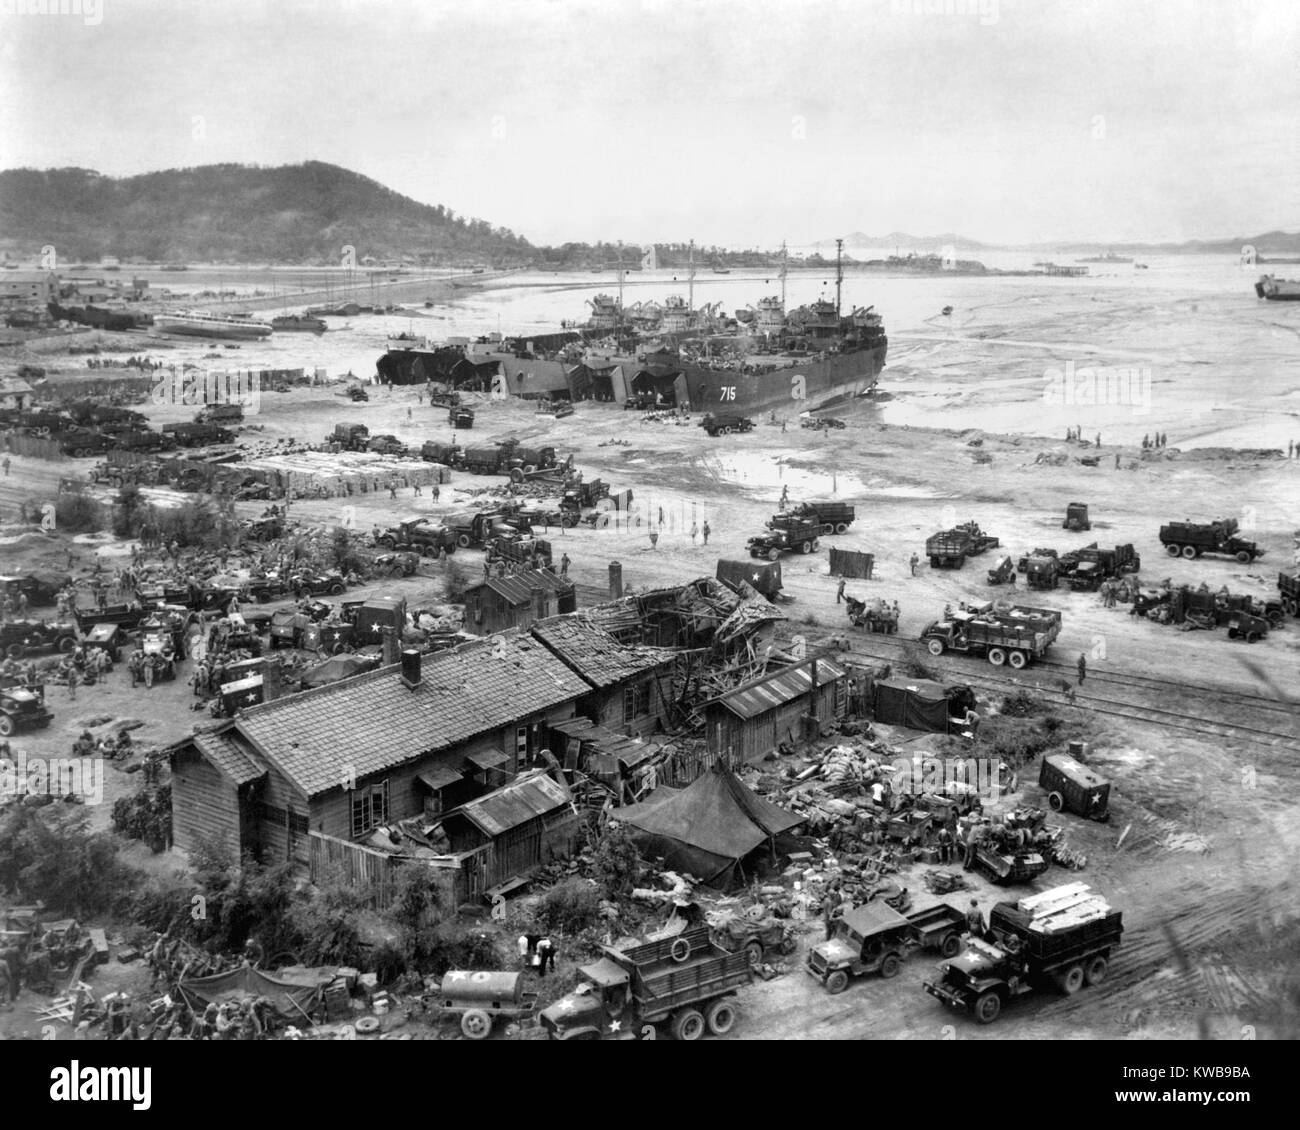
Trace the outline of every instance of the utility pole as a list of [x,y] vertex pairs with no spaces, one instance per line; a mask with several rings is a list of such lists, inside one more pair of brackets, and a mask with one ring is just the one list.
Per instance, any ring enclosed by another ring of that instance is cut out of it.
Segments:
[[787,244],[783,239],[782,250],[782,258],[780,274],[781,286],[781,308],[783,315],[786,309],[786,289],[788,269],[787,260]]
[[837,260],[836,265],[837,269],[836,286],[836,307],[835,305],[837,320],[841,315],[841,293],[843,277],[842,264],[842,253],[843,239],[837,239]]
[[688,258],[688,311],[694,313],[693,292],[695,273],[694,260],[693,256],[694,242],[692,238],[689,245]]

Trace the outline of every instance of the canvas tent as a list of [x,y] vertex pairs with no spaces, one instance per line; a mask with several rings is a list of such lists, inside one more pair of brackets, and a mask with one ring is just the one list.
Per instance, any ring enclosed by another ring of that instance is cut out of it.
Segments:
[[934,681],[898,677],[874,683],[873,715],[876,721],[923,731],[946,733],[949,729],[951,688]]
[[178,988],[187,1005],[197,1014],[201,1014],[208,1004],[234,1002],[247,998],[262,997],[269,1001],[279,1015],[291,1023],[310,1023],[310,1016],[319,1003],[323,987],[335,978],[334,971],[298,968],[294,970],[280,970],[278,976],[265,973],[246,964],[239,968],[203,977],[180,980]]
[[668,868],[693,876],[710,886],[725,889],[743,879],[742,859],[777,835],[801,824],[804,819],[768,802],[747,789],[721,762],[684,789],[658,788],[644,802],[615,810],[611,817],[629,827],[634,842],[648,855],[663,857]]

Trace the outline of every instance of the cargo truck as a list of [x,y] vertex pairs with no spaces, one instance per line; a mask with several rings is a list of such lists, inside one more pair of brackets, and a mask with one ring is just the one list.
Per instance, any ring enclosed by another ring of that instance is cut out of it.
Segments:
[[968,556],[975,556],[1000,545],[1000,539],[982,533],[977,523],[969,522],[949,530],[936,533],[927,539],[925,549],[932,568],[961,568]]
[[671,937],[623,949],[601,945],[602,958],[580,969],[581,984],[541,1013],[541,1024],[551,1039],[656,1039],[659,1025],[667,1022],[675,1040],[696,1041],[707,1031],[719,1036],[729,1033],[738,1018],[733,995],[752,980],[750,958],[744,948],[730,953],[714,941],[708,926],[696,926]]
[[1105,979],[1113,950],[1121,943],[1122,915],[1082,883],[1072,883],[1021,899],[997,903],[991,912],[988,931],[984,939],[970,939],[963,954],[940,963],[936,981],[923,983],[925,991],[950,1007],[972,1014],[980,1024],[993,1023],[1007,1003],[1019,996],[1048,987],[1069,996],[1085,985],[1096,985]]
[[1293,617],[1300,616],[1300,572],[1295,571],[1287,572],[1279,572],[1277,585],[1282,605],[1286,612]]
[[1192,561],[1206,553],[1234,556],[1239,563],[1247,564],[1264,553],[1255,542],[1236,537],[1239,527],[1236,519],[1227,518],[1201,524],[1188,522],[1172,523],[1160,527],[1159,538],[1170,556],[1180,556]]
[[1069,571],[1070,588],[1075,591],[1096,591],[1104,581],[1140,571],[1141,560],[1131,544],[1118,545],[1113,549],[1099,549],[1095,544],[1075,552],[1073,569]]
[[819,549],[819,538],[821,531],[821,524],[815,520],[809,520],[786,515],[773,516],[768,532],[750,538],[746,545],[752,558],[766,557],[769,561],[776,561],[783,553],[797,552],[807,555]]
[[794,516],[815,520],[821,524],[822,535],[844,534],[855,519],[855,507],[849,504],[825,501],[801,503],[793,512]]
[[433,524],[429,518],[422,517],[404,521],[380,534],[376,540],[377,545],[392,550],[417,552],[423,556],[436,556],[441,548],[447,553],[453,553],[458,545],[456,532],[446,526]]
[[1059,635],[1062,615],[1054,610],[1012,605],[998,611],[992,603],[978,607],[949,612],[944,619],[932,622],[919,637],[933,656],[939,657],[947,650],[983,654],[992,665],[1008,664],[1017,670],[1043,655]]
[[324,437],[324,443],[328,446],[338,446],[341,450],[356,451],[367,451],[369,440],[369,430],[366,425],[358,423],[338,423],[331,434]]

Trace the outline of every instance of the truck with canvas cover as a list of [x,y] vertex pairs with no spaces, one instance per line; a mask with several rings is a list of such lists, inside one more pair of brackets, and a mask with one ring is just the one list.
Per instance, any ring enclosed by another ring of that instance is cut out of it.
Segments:
[[436,556],[441,548],[447,553],[453,553],[457,546],[456,532],[447,526],[436,524],[426,517],[419,517],[404,521],[380,534],[375,544],[391,550],[416,552],[424,556]]
[[55,570],[37,570],[19,575],[7,574],[0,576],[0,597],[8,597],[17,605],[20,595],[25,594],[30,606],[56,604],[59,591],[72,583],[71,574]]
[[464,469],[464,450],[459,444],[434,441],[425,441],[420,448],[420,456],[422,460],[447,466],[453,469]]
[[1116,579],[1126,574],[1139,572],[1141,560],[1131,544],[1116,545],[1113,549],[1102,549],[1093,545],[1077,551],[1069,574],[1070,586],[1073,591],[1097,591],[1105,580]]
[[1039,786],[1046,792],[1049,806],[1055,812],[1066,811],[1101,822],[1109,821],[1109,803],[1110,782],[1068,754],[1058,753],[1044,756],[1040,771]]
[[739,591],[740,582],[747,583],[762,595],[770,599],[775,599],[782,589],[781,570],[781,563],[777,561],[759,564],[750,561],[719,559],[716,571],[715,578],[735,591]]
[[366,448],[370,452],[379,454],[401,456],[408,455],[408,448],[393,434],[377,434],[369,437]]
[[1158,537],[1169,555],[1192,560],[1208,553],[1232,556],[1240,563],[1247,564],[1265,553],[1256,543],[1237,537],[1239,527],[1236,519],[1227,518],[1205,523],[1179,522],[1161,526]]
[[494,537],[484,545],[490,562],[501,560],[513,565],[529,568],[548,568],[552,563],[552,546],[548,539],[540,538],[520,538],[516,536]]
[[86,458],[105,453],[117,446],[113,437],[83,428],[76,428],[58,435],[60,452],[74,458]]
[[476,414],[473,409],[465,405],[451,407],[448,412],[448,421],[454,429],[473,429]]
[[358,603],[354,609],[348,609],[345,604],[344,615],[353,628],[352,641],[357,647],[380,644],[387,629],[397,633],[399,639],[407,624],[406,600],[399,598],[379,598],[375,597]]
[[1000,545],[1000,539],[983,533],[978,524],[972,521],[932,535],[926,542],[926,552],[932,568],[961,568],[968,556],[975,556]]
[[494,538],[507,538],[531,535],[532,529],[529,523],[512,512],[501,510],[445,516],[445,525],[456,535],[457,545],[462,548],[483,548]]
[[1082,883],[1072,883],[1014,901],[1000,902],[992,910],[986,937],[969,939],[965,952],[939,964],[935,981],[923,983],[925,991],[952,1008],[971,1013],[980,1024],[993,1023],[1007,1003],[1019,996],[1046,988],[1071,996],[1085,985],[1096,985],[1105,979],[1113,950],[1121,943],[1122,914]]
[[348,451],[366,451],[369,441],[369,429],[365,424],[357,423],[337,423],[332,433],[324,438],[324,444],[331,446],[337,445],[340,449]]
[[963,913],[944,903],[904,915],[883,901],[876,900],[848,911],[837,920],[832,938],[811,947],[806,958],[805,971],[833,994],[844,992],[852,978],[877,971],[885,980],[896,976],[911,949],[923,946],[935,948],[945,957],[956,956],[962,949],[961,933],[965,923]]
[[1074,532],[1087,531],[1091,529],[1088,504],[1077,502],[1072,502],[1067,505],[1066,515],[1061,528]]
[[753,429],[755,423],[752,419],[736,413],[705,413],[699,424],[709,436],[714,437],[720,434],[729,435],[735,432],[747,432]]
[[0,651],[8,658],[16,660],[38,652],[56,651],[62,653],[70,652],[76,648],[78,629],[76,621],[44,621],[32,619],[14,619],[0,623]]
[[551,1039],[657,1039],[659,1025],[667,1022],[675,1040],[697,1041],[706,1030],[719,1037],[733,1029],[737,1016],[733,995],[752,980],[750,955],[743,949],[731,953],[713,941],[709,927],[701,924],[670,937],[624,949],[601,945],[602,958],[580,969],[581,984],[541,1013],[541,1022]]
[[115,446],[120,450],[138,452],[157,452],[175,449],[178,445],[177,441],[161,433],[144,428],[121,431],[114,436]]
[[189,447],[216,444],[228,444],[234,442],[235,434],[216,424],[183,423],[162,425],[163,434],[170,435],[181,447]]
[[950,612],[946,618],[932,622],[919,637],[933,656],[939,657],[947,650],[983,654],[992,665],[1008,664],[1017,670],[1043,655],[1059,635],[1061,628],[1061,614],[1053,610],[1012,605],[1006,601]]
[[1059,561],[1054,552],[1050,555],[1039,555],[1039,551],[1035,551],[1035,555],[1022,558],[1020,564],[1020,571],[1030,589],[1056,589],[1059,579]]
[[819,538],[822,525],[816,521],[785,515],[773,516],[768,532],[748,539],[747,546],[750,556],[754,558],[766,557],[769,561],[777,561],[783,553],[795,552],[810,554],[820,548]]
[[845,503],[826,501],[802,502],[792,513],[797,517],[815,520],[821,524],[822,535],[844,534],[855,519],[855,507]]
[[1014,580],[1016,576],[1016,572],[1013,560],[1010,556],[1002,556],[993,568],[989,569],[987,575],[988,583],[992,585],[1005,584]]

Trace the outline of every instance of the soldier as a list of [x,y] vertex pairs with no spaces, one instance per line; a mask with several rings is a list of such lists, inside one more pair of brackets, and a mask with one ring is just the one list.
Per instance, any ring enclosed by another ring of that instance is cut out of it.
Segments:
[[919,561],[918,555],[914,552],[910,558],[909,563],[911,574],[914,578],[916,576],[916,572]]
[[836,592],[836,602],[837,604],[841,602],[845,599],[845,592],[846,580],[842,576],[839,580]]
[[1116,452],[1115,457],[1114,456],[1115,461],[1114,465],[1115,469],[1120,469],[1121,465],[1121,456],[1119,452]]
[[951,862],[953,843],[953,837],[951,832],[945,824],[940,827],[937,837],[937,844],[940,863],[946,865]]
[[703,539],[703,544],[707,546],[711,530],[709,523],[706,518],[702,525],[701,531]]
[[1087,668],[1086,657],[1084,653],[1080,653],[1077,662],[1078,681],[1081,686],[1085,680]]
[[561,559],[560,576],[567,577],[570,559],[567,553],[563,553]]
[[984,939],[986,928],[983,916],[976,899],[972,899],[969,908],[966,913],[967,933],[971,938]]

